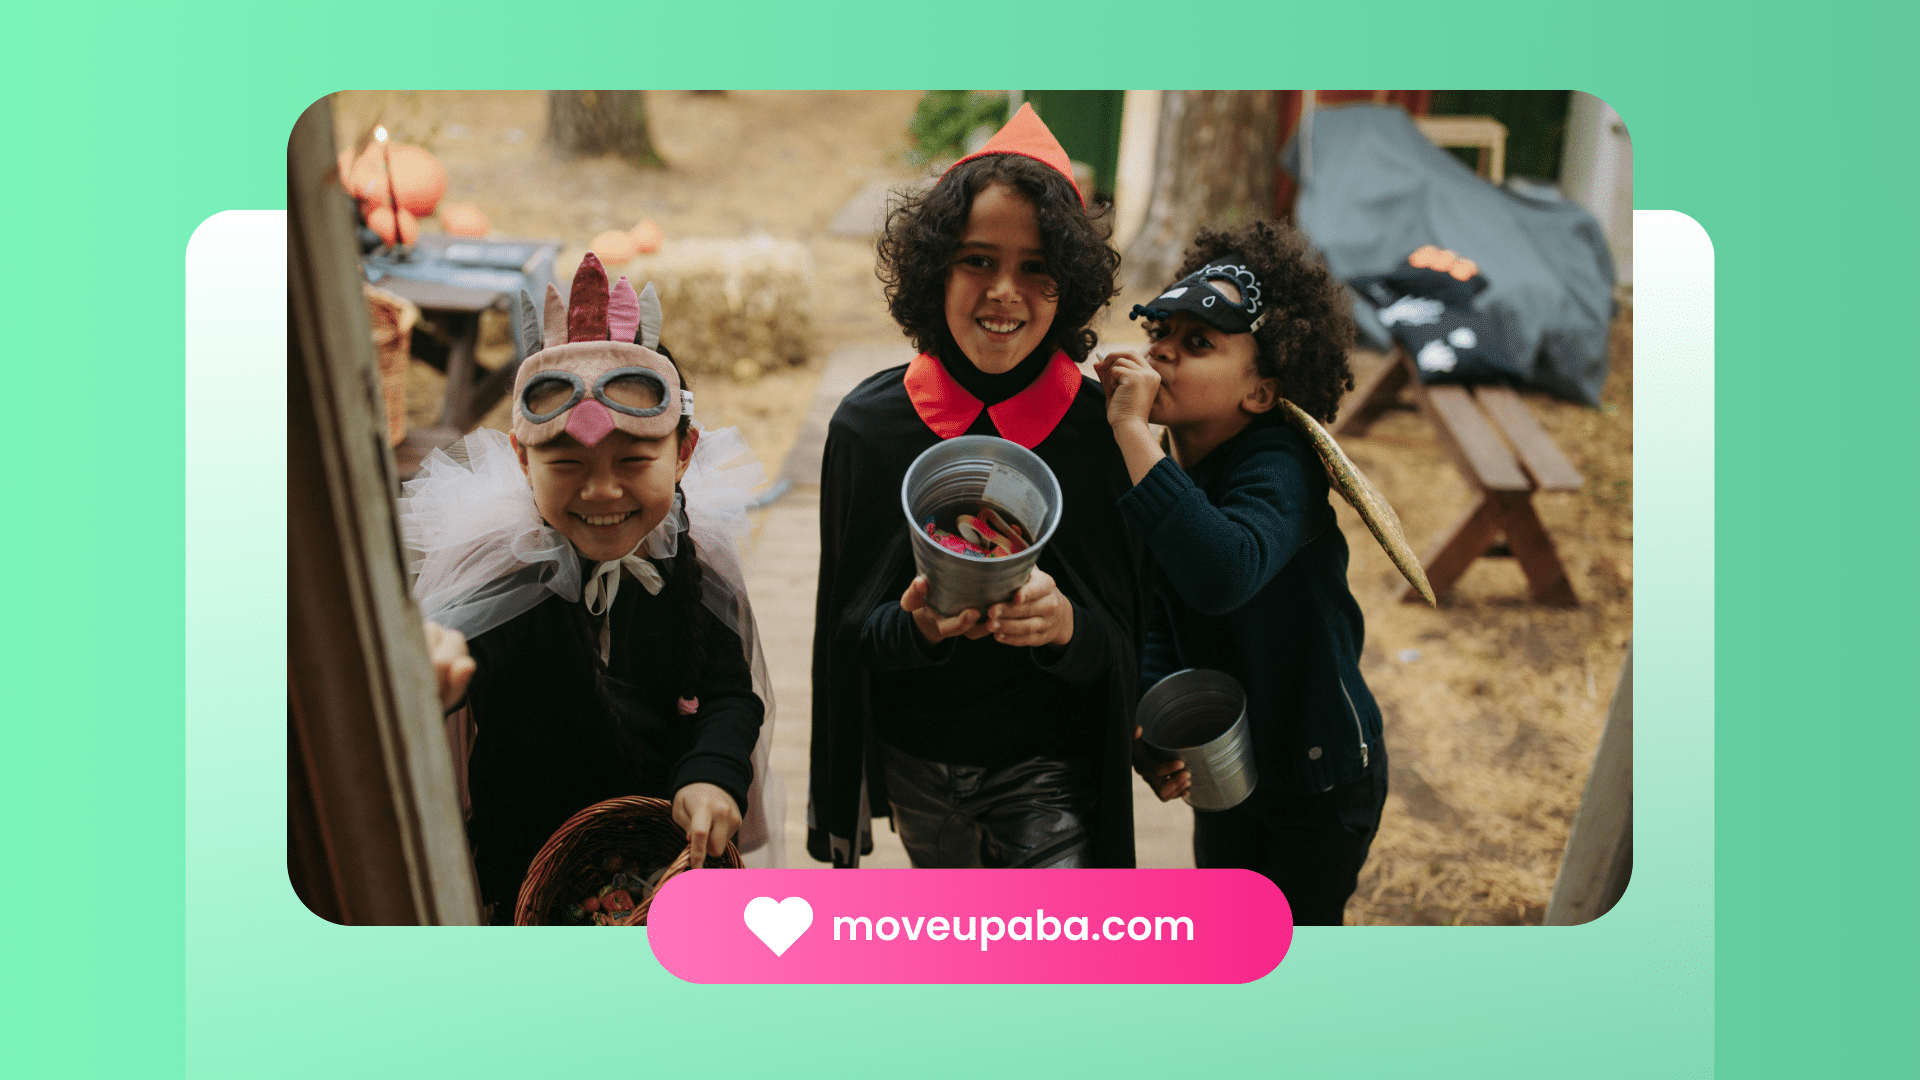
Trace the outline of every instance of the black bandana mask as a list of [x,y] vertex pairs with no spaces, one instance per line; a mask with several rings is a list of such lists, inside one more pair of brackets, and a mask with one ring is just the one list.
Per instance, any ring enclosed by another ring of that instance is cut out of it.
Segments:
[[[1263,287],[1258,277],[1246,264],[1246,260],[1236,253],[1227,255],[1175,283],[1148,305],[1135,305],[1128,318],[1135,319],[1144,316],[1155,321],[1166,321],[1177,311],[1186,311],[1215,329],[1228,333],[1251,333],[1264,322]],[[1234,283],[1243,299],[1237,303],[1211,284],[1215,280]]]

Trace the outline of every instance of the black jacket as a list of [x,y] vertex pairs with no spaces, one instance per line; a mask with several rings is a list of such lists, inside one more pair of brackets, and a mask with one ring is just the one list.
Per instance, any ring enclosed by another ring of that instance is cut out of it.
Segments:
[[1248,810],[1285,794],[1322,791],[1360,776],[1383,753],[1381,715],[1358,669],[1364,631],[1362,614],[1347,585],[1348,547],[1329,502],[1329,485],[1323,466],[1307,438],[1283,424],[1256,424],[1219,446],[1187,472],[1167,457],[1119,502],[1154,554],[1154,596],[1142,669],[1142,689],[1179,668],[1212,668],[1232,674],[1245,688],[1259,780]]
[[[1092,827],[1095,865],[1133,866],[1129,749],[1143,600],[1137,570],[1144,553],[1126,529],[1115,500],[1127,486],[1125,467],[1105,419],[1104,395],[1092,380],[1081,379],[1066,415],[1033,450],[1053,469],[1063,491],[1063,518],[1038,562],[1075,606],[1075,638],[1058,656],[981,641],[944,643],[931,651],[913,643],[910,623],[889,613],[915,574],[899,492],[906,469],[940,437],[919,417],[904,385],[905,368],[892,368],[867,379],[844,399],[831,422],[823,458],[820,565],[813,656],[813,716],[808,847],[813,859],[851,867],[866,850],[864,814],[889,814],[875,741],[881,701],[918,700],[932,719],[951,706],[959,693],[992,693],[1011,682],[1047,685],[1048,702],[1031,701],[1029,711],[1053,728],[1042,740],[1077,731],[1079,757],[1095,762],[1100,800]],[[967,433],[1000,434],[984,410]],[[984,748],[948,743],[962,756]]]
[[637,794],[669,799],[686,784],[708,781],[728,791],[745,814],[752,775],[751,756],[764,715],[738,636],[711,618],[702,618],[704,656],[697,685],[698,712],[684,717],[678,710],[685,650],[692,646],[672,578],[656,597],[635,580],[623,581],[611,611],[611,649],[605,672],[599,672],[599,618],[588,614],[583,604],[554,596],[532,610],[468,641],[477,666],[468,695],[477,734],[468,771],[473,810],[468,826],[484,901],[504,905],[509,916],[529,864],[549,836],[573,814],[604,799]]

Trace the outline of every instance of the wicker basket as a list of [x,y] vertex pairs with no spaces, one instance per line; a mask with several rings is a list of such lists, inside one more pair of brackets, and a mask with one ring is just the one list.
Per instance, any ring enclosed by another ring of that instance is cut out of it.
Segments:
[[[519,894],[514,917],[515,925],[557,925],[553,910],[572,899],[591,894],[605,877],[598,864],[605,856],[616,853],[639,866],[668,866],[659,886],[690,867],[687,836],[672,819],[670,801],[650,797],[630,796],[608,800],[583,809],[561,826],[534,857]],[[708,856],[705,866],[734,869],[743,867],[739,851],[730,840],[722,856]],[[635,910],[617,925],[644,925],[654,893],[639,899]]]
[[368,284],[363,286],[369,307],[369,317],[373,341],[378,360],[390,445],[397,446],[405,440],[407,429],[406,375],[410,361],[411,333],[420,318],[420,310],[411,301]]

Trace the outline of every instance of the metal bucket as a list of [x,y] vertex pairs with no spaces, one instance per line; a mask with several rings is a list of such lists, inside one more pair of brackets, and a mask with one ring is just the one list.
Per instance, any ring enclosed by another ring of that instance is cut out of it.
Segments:
[[[1040,456],[1013,442],[992,436],[962,436],[942,441],[923,452],[908,469],[902,483],[902,504],[912,538],[911,545],[916,568],[928,581],[928,602],[934,611],[950,616],[971,608],[983,613],[990,605],[1009,599],[1025,582],[1061,518],[1062,498],[1057,480]],[[1030,546],[1016,554],[994,559],[947,550],[928,536],[922,524],[930,517],[941,517],[958,505],[983,503],[1012,518],[1033,538]]]
[[1221,811],[1237,805],[1253,793],[1257,780],[1244,692],[1235,679],[1222,671],[1203,669],[1186,669],[1162,678],[1141,700],[1136,719],[1150,748],[1167,759],[1181,758],[1191,776],[1191,787],[1185,798],[1196,810]]

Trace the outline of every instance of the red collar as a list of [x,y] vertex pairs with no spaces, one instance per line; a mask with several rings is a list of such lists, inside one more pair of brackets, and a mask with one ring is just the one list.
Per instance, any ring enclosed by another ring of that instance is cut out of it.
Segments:
[[[1063,351],[1056,351],[1045,370],[1025,390],[985,410],[1001,436],[1030,450],[1046,439],[1066,414],[1080,388],[1082,373]],[[984,405],[953,378],[936,358],[922,352],[909,365],[903,382],[918,416],[943,440],[964,434],[973,425]]]

